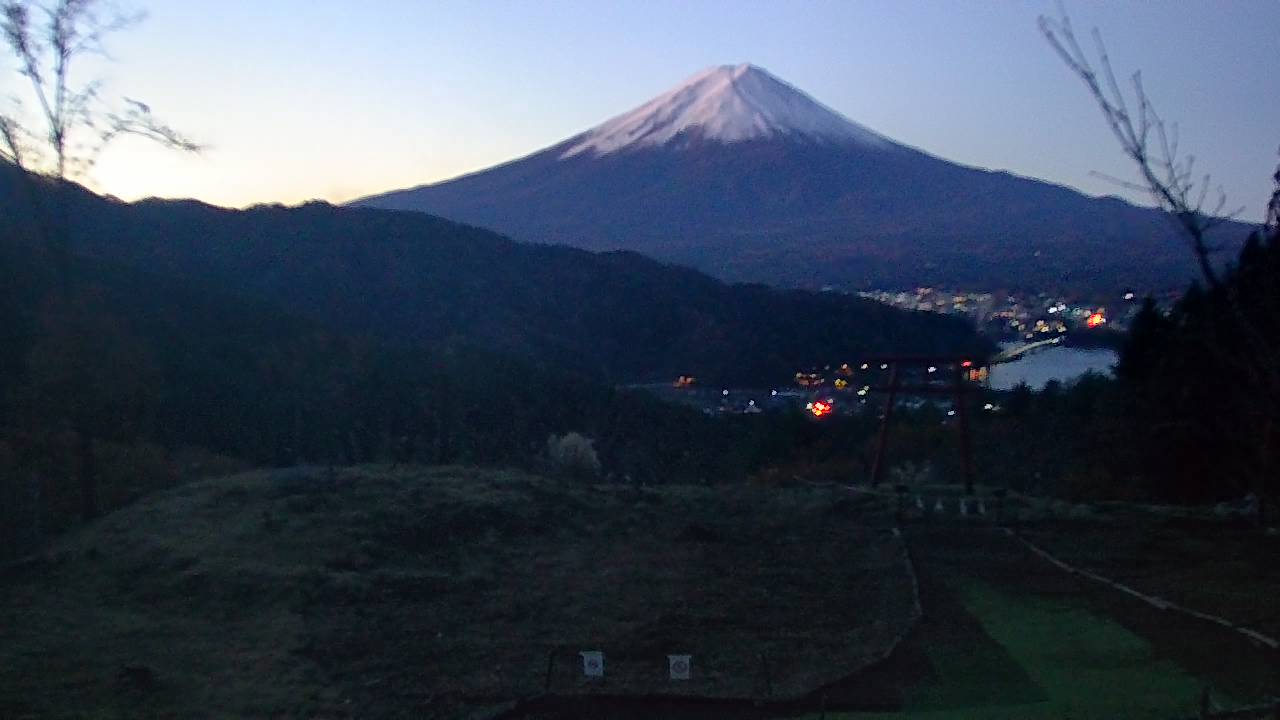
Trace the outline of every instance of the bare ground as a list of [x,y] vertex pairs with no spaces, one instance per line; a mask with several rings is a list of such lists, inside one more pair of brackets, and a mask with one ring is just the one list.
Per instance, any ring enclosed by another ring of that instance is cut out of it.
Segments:
[[[321,469],[249,474],[187,485],[116,513],[58,544],[45,558],[0,578],[0,718],[184,717],[458,717],[491,715],[532,696],[657,696],[779,701],[804,695],[872,663],[911,625],[913,601],[899,540],[888,531],[881,509],[838,490],[609,486],[458,468],[418,469],[359,468],[332,473]],[[586,682],[581,673],[580,649],[606,652],[606,680]],[[693,680],[678,683],[667,679],[666,654],[693,654]]]

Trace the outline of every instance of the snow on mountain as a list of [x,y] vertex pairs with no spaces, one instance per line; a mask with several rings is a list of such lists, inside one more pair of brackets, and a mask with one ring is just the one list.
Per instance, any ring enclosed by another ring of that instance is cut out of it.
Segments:
[[890,145],[892,141],[851,121],[759,67],[742,64],[712,67],[696,74],[677,87],[638,107],[572,139],[560,157],[564,159],[587,153],[598,156],[636,148],[665,145],[683,133],[699,135],[703,139],[727,143],[781,135],[813,141],[853,142],[871,146]]
[[[711,67],[637,109],[528,155],[456,178],[361,199],[356,204],[380,208],[429,212],[533,242],[572,245],[593,250],[626,250],[701,269],[724,279],[801,287],[890,287],[1055,288],[1112,292],[1121,287],[1161,288],[1182,286],[1193,271],[1166,216],[1110,198],[1093,199],[1064,187],[1006,173],[957,164],[897,142],[849,120],[756,66]],[[1231,224],[1216,239],[1229,246],[1248,229]]]

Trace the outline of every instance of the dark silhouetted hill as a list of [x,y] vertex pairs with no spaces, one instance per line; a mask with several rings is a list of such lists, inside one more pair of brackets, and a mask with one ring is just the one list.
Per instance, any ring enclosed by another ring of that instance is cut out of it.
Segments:
[[[239,212],[194,202],[149,200],[130,204],[107,200],[72,186],[65,201],[77,255],[271,305],[342,332],[367,334],[411,346],[459,342],[516,355],[612,382],[667,380],[686,373],[725,383],[783,384],[800,367],[847,361],[867,352],[980,352],[988,347],[964,323],[944,316],[901,311],[851,296],[725,284],[693,270],[666,265],[629,252],[592,253],[568,248],[516,243],[492,232],[421,214],[313,203],[298,207],[260,206]],[[10,230],[20,230],[25,204],[11,179],[0,183],[0,205]]]

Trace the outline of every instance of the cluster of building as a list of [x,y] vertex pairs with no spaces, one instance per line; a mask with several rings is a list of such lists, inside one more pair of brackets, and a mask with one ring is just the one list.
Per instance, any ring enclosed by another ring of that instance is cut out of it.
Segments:
[[[924,287],[903,291],[876,290],[859,292],[858,296],[902,309],[931,312],[964,317],[983,333],[1002,342],[1003,347],[1034,348],[1043,345],[1077,341],[1109,343],[1107,336],[1086,334],[1098,330],[1126,331],[1142,305],[1142,299],[1133,292],[1124,292],[1109,300],[1071,298],[1048,293],[1005,293],[954,291]],[[769,389],[734,389],[703,387],[694,376],[680,376],[669,385],[645,386],[650,390],[669,399],[698,407],[708,414],[753,414],[786,407],[801,407],[818,417],[850,414],[865,406],[872,391],[884,389],[885,379],[877,376],[888,368],[887,363],[876,362],[852,365],[847,363],[805,369],[795,373],[791,385]],[[950,385],[952,371],[941,367],[925,366],[913,370],[919,374],[914,383]],[[960,369],[966,382],[986,385],[989,369],[966,361]],[[910,396],[909,391],[899,398],[906,405],[922,405],[936,400]],[[1157,299],[1158,304],[1171,303],[1177,295]],[[1000,409],[989,402],[982,409],[991,413]],[[949,404],[948,397],[935,402]]]
[[955,291],[924,287],[905,291],[876,290],[859,292],[859,296],[900,308],[963,316],[971,320],[975,326],[996,337],[1030,339],[1043,336],[1104,327],[1122,331],[1126,329],[1141,305],[1141,299],[1132,291],[1119,294],[1114,300],[1103,303],[1092,302],[1046,293],[1002,293]]
[[[704,387],[693,376],[681,375],[668,385],[654,384],[639,386],[665,399],[698,407],[710,415],[748,415],[791,407],[800,408],[819,418],[831,415],[852,415],[867,403],[870,395],[887,391],[892,377],[898,377],[898,401],[904,406],[917,407],[932,401],[916,396],[928,392],[947,396],[958,381],[982,385],[988,380],[988,367],[966,360],[956,365],[933,365],[926,361],[909,363],[891,374],[889,362],[874,361],[858,364],[842,363],[795,372],[792,385],[765,389]],[[951,398],[943,398],[941,404],[948,404]],[[985,410],[991,411],[995,407],[990,405]]]

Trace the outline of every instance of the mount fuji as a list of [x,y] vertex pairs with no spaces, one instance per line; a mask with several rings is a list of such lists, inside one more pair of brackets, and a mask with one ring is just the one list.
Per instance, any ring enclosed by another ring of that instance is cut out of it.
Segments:
[[595,157],[639,148],[684,145],[693,138],[725,144],[762,138],[779,137],[794,141],[886,147],[890,141],[850,121],[758,67],[744,64],[709,68],[688,79],[685,83],[626,114],[615,118],[571,140],[559,158],[564,159],[588,153]]
[[[1110,291],[1124,287],[1155,289],[1183,285],[1194,270],[1175,228],[1163,213],[1110,198],[1092,198],[1069,188],[1008,173],[959,165],[907,146],[852,121],[757,66],[744,64],[709,68],[633,110],[550,147],[502,165],[446,181],[366,198],[356,204],[388,209],[421,211],[495,229],[523,241],[570,245],[593,250],[632,250],[669,262],[692,266],[725,279],[797,287],[883,287],[932,286]],[[1227,225],[1224,241],[1242,239],[1244,227]]]

